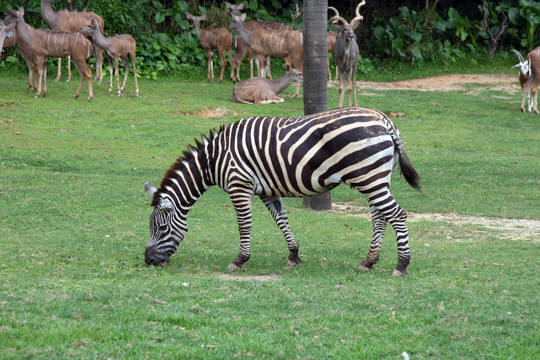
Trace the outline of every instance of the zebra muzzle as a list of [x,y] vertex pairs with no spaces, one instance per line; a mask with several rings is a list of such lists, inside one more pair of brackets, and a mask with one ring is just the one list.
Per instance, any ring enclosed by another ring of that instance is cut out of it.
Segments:
[[170,260],[170,256],[165,253],[160,253],[156,251],[154,247],[150,247],[146,249],[145,254],[145,260],[146,264],[151,265],[157,266],[162,265],[162,266],[167,265]]

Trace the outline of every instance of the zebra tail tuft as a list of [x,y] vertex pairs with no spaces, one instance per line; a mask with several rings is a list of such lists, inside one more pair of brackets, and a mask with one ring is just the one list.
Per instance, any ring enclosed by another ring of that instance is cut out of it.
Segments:
[[420,177],[418,173],[414,168],[408,156],[403,147],[398,147],[399,155],[399,162],[402,174],[408,183],[414,188],[418,190],[422,189],[421,188],[420,183]]

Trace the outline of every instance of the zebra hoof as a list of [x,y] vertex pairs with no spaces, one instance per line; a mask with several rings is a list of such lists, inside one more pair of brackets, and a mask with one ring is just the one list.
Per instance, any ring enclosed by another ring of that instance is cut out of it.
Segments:
[[289,267],[293,267],[301,264],[301,260],[299,258],[296,260],[291,260],[289,259],[287,263],[288,268]]
[[408,275],[408,273],[404,270],[401,271],[397,269],[394,269],[393,274],[392,272],[392,276],[399,277],[407,277]]
[[243,270],[242,269],[242,267],[237,265],[232,262],[228,265],[228,270],[233,271]]
[[373,264],[370,263],[366,261],[363,261],[359,266],[359,270],[364,271],[369,271],[373,270]]

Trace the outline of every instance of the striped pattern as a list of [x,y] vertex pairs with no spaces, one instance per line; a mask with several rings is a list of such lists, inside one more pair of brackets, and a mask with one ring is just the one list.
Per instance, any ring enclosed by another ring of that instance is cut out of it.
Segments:
[[[328,111],[317,114],[294,118],[274,117],[253,117],[240,120],[202,140],[185,152],[165,174],[159,189],[149,192],[153,197],[154,212],[151,217],[151,235],[147,246],[146,261],[151,264],[167,262],[187,232],[187,213],[200,196],[212,185],[218,185],[229,194],[237,214],[240,237],[240,254],[230,265],[237,268],[250,258],[250,235],[252,220],[251,202],[254,195],[258,195],[267,207],[285,236],[290,252],[289,261],[294,264],[299,263],[298,251],[299,247],[291,232],[281,197],[302,197],[322,193],[341,184],[345,184],[368,196],[373,219],[374,233],[370,250],[361,268],[370,268],[377,262],[385,226],[388,221],[396,231],[398,246],[398,265],[394,275],[406,275],[405,269],[410,260],[406,214],[389,193],[389,187],[392,171],[398,159],[405,179],[415,188],[419,188],[419,178],[406,155],[397,128],[384,114],[376,110],[353,107]],[[165,221],[159,225],[154,224],[158,221]]]
[[84,47],[86,50],[86,59],[90,56],[92,48],[89,40],[80,33],[75,33],[42,29],[36,30],[45,33],[45,39],[46,37],[45,45],[49,52],[49,56],[61,57],[72,54],[74,52],[80,47]]

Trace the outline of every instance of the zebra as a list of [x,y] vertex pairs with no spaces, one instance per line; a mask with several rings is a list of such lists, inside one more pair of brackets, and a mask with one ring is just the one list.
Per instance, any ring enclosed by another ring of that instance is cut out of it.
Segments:
[[398,264],[393,272],[393,276],[407,276],[406,268],[410,262],[410,254],[406,212],[396,203],[389,190],[391,175],[398,161],[405,180],[414,188],[420,190],[420,178],[406,154],[398,130],[389,118],[380,111],[361,107],[348,107],[297,117],[250,117],[242,119],[195,139],[195,145],[190,145],[166,172],[158,189],[150,183],[145,183],[145,190],[152,198],[151,204],[154,208],[150,216],[150,234],[145,253],[145,262],[150,265],[166,265],[188,231],[187,214],[199,197],[211,186],[216,185],[228,193],[236,212],[240,237],[240,251],[238,257],[229,264],[229,269],[240,269],[250,257],[250,233],[252,225],[252,197],[258,195],[283,233],[289,249],[289,265],[300,265],[299,246],[290,229],[282,197],[304,197],[323,193],[341,184],[345,184],[367,196],[372,217],[373,235],[368,255],[360,266],[360,270],[369,270],[378,262],[380,249],[387,222],[391,224],[396,234],[398,251]]

